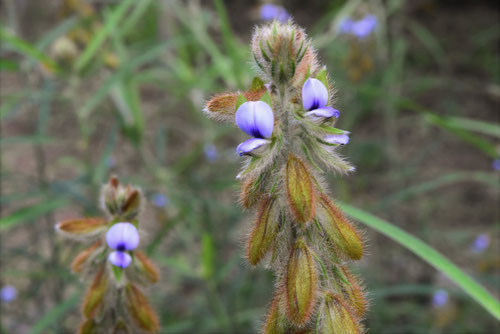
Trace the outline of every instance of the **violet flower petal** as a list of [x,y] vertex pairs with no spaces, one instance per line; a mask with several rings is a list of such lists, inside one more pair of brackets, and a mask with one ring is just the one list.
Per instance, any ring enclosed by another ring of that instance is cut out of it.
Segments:
[[302,90],[303,108],[308,111],[314,110],[323,107],[325,107],[328,102],[328,91],[324,84],[320,80],[313,78],[308,78],[304,84]]
[[290,17],[290,15],[283,7],[272,4],[266,3],[268,4],[263,4],[260,8],[260,13],[261,19],[266,21],[277,20],[283,22],[287,22]]
[[327,135],[323,140],[328,143],[333,144],[345,145],[349,143],[349,135],[347,134],[342,134],[340,135]]
[[264,145],[269,144],[270,140],[258,138],[251,138],[242,143],[238,145],[237,149],[237,153],[241,156],[246,155],[254,155],[258,153],[259,152],[254,152],[258,149]]
[[351,28],[351,33],[359,38],[363,39],[367,37],[370,33],[372,33],[375,28],[377,24],[377,19],[375,15],[369,14],[371,15],[367,15],[362,19],[354,23]]
[[311,116],[323,118],[329,118],[333,117],[338,118],[340,114],[340,112],[332,107],[327,106],[325,107],[319,108],[305,113],[306,116]]
[[132,260],[131,256],[129,254],[119,251],[115,251],[111,253],[110,253],[108,257],[108,260],[114,265],[118,267],[125,268],[129,266]]
[[240,129],[249,135],[258,138],[270,138],[272,134],[274,125],[274,115],[270,106],[266,103],[262,101],[249,101],[251,102],[246,102],[241,105],[236,112],[235,119],[237,124]]
[[109,247],[119,251],[132,250],[138,247],[139,241],[139,236],[138,232],[136,228],[133,224],[126,222],[120,222],[115,224],[107,231],[106,236],[106,240]]

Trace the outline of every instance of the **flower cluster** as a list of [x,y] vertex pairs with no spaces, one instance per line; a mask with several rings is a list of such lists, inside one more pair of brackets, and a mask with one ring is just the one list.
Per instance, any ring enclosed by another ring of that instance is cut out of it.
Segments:
[[143,197],[139,189],[134,187],[121,185],[116,177],[111,177],[110,182],[101,188],[102,207],[106,214],[107,218],[82,218],[63,221],[56,225],[56,230],[63,235],[90,244],[87,248],[77,255],[72,264],[72,268],[75,273],[81,274],[83,278],[92,280],[82,307],[82,313],[85,319],[80,328],[80,334],[131,333],[156,333],[158,329],[158,321],[155,314],[138,286],[145,286],[157,282],[159,275],[157,270],[153,264],[143,252],[137,250],[140,240],[138,215],[143,201]]
[[372,14],[368,14],[361,19],[356,21],[349,17],[345,18],[340,25],[340,33],[354,36],[360,39],[364,39],[368,37],[375,29],[377,25],[377,20],[376,16]]
[[252,42],[252,54],[258,74],[248,91],[215,95],[206,105],[204,110],[208,116],[220,121],[235,123],[244,132],[252,137],[237,147],[237,152],[246,158],[243,169],[237,177],[242,182],[241,203],[245,208],[256,210],[255,220],[247,242],[247,259],[253,266],[265,262],[273,269],[276,279],[276,291],[263,329],[263,333],[360,333],[364,330],[361,324],[367,305],[360,281],[346,268],[347,261],[361,259],[363,252],[363,242],[357,230],[328,195],[322,180],[322,169],[327,168],[344,174],[355,169],[336,152],[337,147],[349,143],[349,133],[334,126],[341,113],[333,107],[333,87],[325,68],[319,64],[316,53],[303,29],[290,23],[284,24],[277,21],[256,29]]

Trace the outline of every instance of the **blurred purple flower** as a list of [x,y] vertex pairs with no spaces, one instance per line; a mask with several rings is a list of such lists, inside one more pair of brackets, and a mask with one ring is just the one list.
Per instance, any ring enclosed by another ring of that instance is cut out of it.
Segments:
[[348,34],[353,35],[361,39],[364,39],[372,33],[375,29],[377,25],[377,18],[374,14],[369,14],[357,21],[354,21],[350,18],[345,18],[340,24],[339,30],[341,34]]
[[109,247],[113,249],[117,250],[121,252],[128,250],[133,250],[138,247],[139,241],[139,236],[138,232],[136,228],[133,224],[126,222],[120,222],[115,224],[107,231],[106,236],[106,240]]
[[333,135],[329,135],[325,136],[323,140],[328,143],[333,144],[345,145],[349,143],[349,136],[346,132],[346,134]]
[[499,171],[500,169],[500,159],[495,159],[492,164],[492,168],[497,171]]
[[210,162],[215,162],[218,158],[218,153],[216,147],[212,144],[208,144],[204,146],[204,152],[206,159]]
[[164,195],[160,193],[157,193],[152,196],[152,203],[157,207],[165,207],[168,202],[168,199]]
[[0,291],[0,298],[2,302],[7,303],[8,303],[16,299],[17,297],[17,290],[14,286],[10,285],[6,285],[2,287]]
[[274,115],[270,106],[266,103],[262,101],[253,101],[249,102],[246,102],[241,105],[236,112],[235,117],[238,127],[243,131],[249,135],[258,138],[270,138],[273,132],[274,120]]
[[283,22],[287,22],[290,18],[290,14],[282,7],[277,5],[266,3],[268,4],[263,4],[260,8],[260,13],[261,19],[266,21],[275,20]]
[[490,243],[490,239],[488,235],[486,234],[482,234],[478,235],[472,244],[471,247],[474,253],[480,253],[482,252],[488,248]]
[[108,260],[114,265],[118,267],[124,268],[128,267],[132,260],[131,256],[129,254],[119,251],[115,251],[111,253],[110,253],[108,257]]
[[444,306],[448,302],[449,296],[447,291],[443,289],[439,289],[433,294],[432,299],[432,305],[437,308],[440,308]]
[[242,143],[238,145],[237,149],[237,153],[241,156],[245,155],[258,156],[261,150],[257,150],[264,145],[269,144],[271,141],[267,139],[255,138],[251,138]]
[[109,168],[111,168],[115,166],[116,162],[113,156],[108,156],[106,160],[106,166]]

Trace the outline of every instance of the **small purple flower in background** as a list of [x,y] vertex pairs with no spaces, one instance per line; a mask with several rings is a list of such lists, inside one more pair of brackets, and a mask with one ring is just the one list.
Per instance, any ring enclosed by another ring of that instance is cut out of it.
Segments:
[[327,106],[328,102],[328,91],[324,84],[320,80],[313,78],[308,78],[304,84],[302,88],[302,98],[303,106],[304,110],[309,111],[304,115],[327,119],[332,117],[339,118],[339,111],[331,107]]
[[115,224],[107,231],[106,236],[106,240],[109,247],[116,250],[123,252],[133,250],[138,247],[139,241],[139,236],[138,232],[136,228],[133,224],[126,222],[120,222]]
[[447,291],[443,289],[439,289],[433,294],[432,299],[432,305],[436,308],[440,308],[447,304],[449,297],[449,295]]
[[108,260],[114,265],[121,268],[126,268],[131,263],[132,259],[130,255],[124,252],[119,251],[115,251],[111,253],[110,253],[108,257]]
[[204,146],[204,152],[206,159],[210,162],[215,162],[218,158],[218,153],[216,147],[212,144],[208,144]]
[[7,303],[8,303],[16,299],[17,297],[17,290],[14,286],[10,285],[5,285],[7,286],[3,286],[0,291],[0,298],[2,302]]
[[492,164],[492,168],[497,171],[500,171],[500,159],[495,159]]
[[349,143],[349,137],[347,133],[343,134],[335,135],[329,135],[325,136],[323,140],[328,143],[332,144],[345,145]]
[[490,239],[488,235],[486,234],[482,234],[478,235],[472,244],[471,247],[474,253],[480,253],[482,252],[488,248],[490,243]]
[[166,206],[168,202],[168,199],[164,195],[160,193],[157,193],[152,196],[152,202],[154,206],[161,208]]
[[254,137],[242,143],[237,147],[237,151],[240,156],[245,155],[255,155],[262,152],[255,151],[259,148],[265,148],[262,146],[266,146],[272,141],[268,140],[272,135],[274,124],[274,115],[270,106],[266,103],[262,101],[252,101],[243,103],[236,112],[235,117],[236,122],[239,128],[250,136]]
[[282,22],[286,22],[290,19],[290,14],[282,7],[277,5],[266,3],[268,4],[263,4],[260,8],[260,15],[261,19],[267,21],[276,20]]
[[357,37],[361,39],[364,39],[372,33],[375,29],[377,25],[377,19],[375,15],[370,14],[357,21],[354,21],[350,18],[345,18],[340,24],[339,30],[341,34],[349,34]]
[[115,166],[116,162],[113,156],[108,156],[106,159],[106,166],[109,168],[111,168]]

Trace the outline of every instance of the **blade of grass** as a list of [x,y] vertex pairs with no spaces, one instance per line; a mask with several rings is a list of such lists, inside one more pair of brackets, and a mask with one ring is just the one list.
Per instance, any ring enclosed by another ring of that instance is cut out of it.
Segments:
[[46,329],[50,326],[58,321],[68,312],[79,302],[81,293],[80,292],[76,292],[68,298],[64,300],[54,308],[48,310],[43,316],[35,325],[28,334],[32,334],[47,333]]
[[500,139],[500,125],[483,121],[468,118],[460,117],[442,117],[443,121],[445,121],[448,126],[458,129],[466,130],[496,137]]
[[133,0],[124,0],[115,8],[102,27],[94,36],[77,60],[74,67],[77,72],[79,72],[85,68],[92,59],[106,39],[110,32],[115,28],[125,15],[128,9],[136,2]]
[[6,31],[4,28],[0,27],[0,40],[10,46],[16,51],[22,54],[27,57],[35,60],[39,62],[48,70],[52,72],[58,72],[59,70],[58,65],[50,58],[36,47],[23,39],[16,36]]
[[383,234],[399,243],[430,264],[447,276],[453,281],[472,298],[481,305],[492,315],[500,321],[500,304],[486,289],[437,251],[419,239],[407,233],[398,227],[371,214],[362,210],[341,202],[340,206],[348,215]]
[[45,214],[63,206],[69,202],[65,199],[58,199],[44,202],[39,204],[27,207],[22,208],[14,212],[8,216],[0,219],[0,231],[3,232],[21,223],[31,220],[33,220]]

